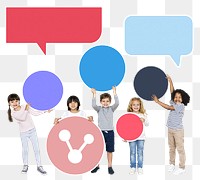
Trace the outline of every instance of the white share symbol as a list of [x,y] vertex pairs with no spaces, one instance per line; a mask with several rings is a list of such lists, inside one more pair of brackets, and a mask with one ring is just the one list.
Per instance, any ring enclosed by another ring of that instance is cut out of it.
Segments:
[[67,130],[61,130],[59,134],[59,137],[61,141],[66,142],[67,145],[70,151],[68,154],[68,158],[71,163],[76,164],[80,162],[81,162],[82,158],[82,153],[81,153],[84,148],[85,148],[87,144],[92,144],[94,140],[94,136],[90,134],[86,134],[84,137],[84,142],[79,149],[73,149],[69,141],[71,136],[71,133]]

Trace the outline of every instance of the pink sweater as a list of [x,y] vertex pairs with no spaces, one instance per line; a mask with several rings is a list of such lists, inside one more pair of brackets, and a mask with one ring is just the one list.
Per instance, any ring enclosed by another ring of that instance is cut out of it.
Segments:
[[25,132],[30,130],[34,128],[35,128],[31,115],[34,115],[35,116],[43,114],[46,111],[40,111],[34,110],[34,109],[30,107],[28,111],[26,110],[25,109],[26,105],[21,105],[21,109],[18,111],[16,111],[12,110],[11,114],[14,120],[18,123],[19,123],[19,128],[20,132]]

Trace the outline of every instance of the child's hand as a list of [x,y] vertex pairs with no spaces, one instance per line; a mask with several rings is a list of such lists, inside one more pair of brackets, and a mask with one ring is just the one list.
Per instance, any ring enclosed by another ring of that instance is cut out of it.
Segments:
[[90,122],[94,122],[93,117],[94,116],[88,116],[88,121]]
[[25,109],[27,112],[29,110],[30,106],[29,102],[28,104],[27,102]]
[[168,81],[172,81],[171,77],[170,77],[167,73],[166,78]]
[[53,111],[53,109],[49,109],[47,112],[49,113]]
[[55,118],[54,123],[54,125],[58,124],[60,119],[62,118]]
[[141,122],[144,123],[145,121],[145,119],[144,118],[140,118]]
[[157,104],[159,100],[158,99],[156,95],[152,95],[152,98]]
[[112,86],[113,94],[116,95],[116,86]]
[[94,96],[96,94],[96,90],[93,88],[91,88],[91,92],[93,93]]

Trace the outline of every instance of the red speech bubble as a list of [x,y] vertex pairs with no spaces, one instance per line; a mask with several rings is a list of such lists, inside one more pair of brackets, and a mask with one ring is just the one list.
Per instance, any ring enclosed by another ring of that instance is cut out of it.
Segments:
[[9,43],[37,43],[44,53],[46,55],[46,43],[89,43],[94,42],[100,38],[102,27],[102,8],[39,8],[19,8],[7,8],[6,11],[7,33],[6,42]]

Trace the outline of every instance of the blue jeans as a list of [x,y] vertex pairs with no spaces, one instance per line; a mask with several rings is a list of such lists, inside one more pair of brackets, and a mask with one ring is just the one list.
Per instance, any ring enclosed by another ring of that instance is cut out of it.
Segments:
[[22,153],[23,161],[24,165],[28,165],[28,140],[30,140],[32,144],[34,152],[37,165],[38,166],[42,165],[41,164],[40,153],[39,147],[38,140],[35,128],[32,129],[28,131],[24,132],[22,132],[20,133],[22,145]]
[[[130,167],[133,168],[143,168],[143,156],[144,144],[144,140],[135,140],[137,141],[129,142],[130,150]],[[136,151],[137,153],[137,162],[139,163],[136,163]],[[137,148],[137,152],[136,150]]]

